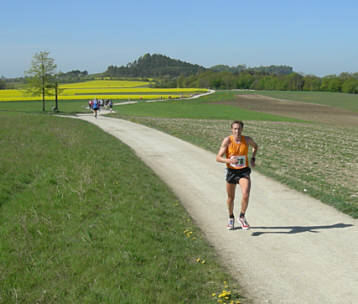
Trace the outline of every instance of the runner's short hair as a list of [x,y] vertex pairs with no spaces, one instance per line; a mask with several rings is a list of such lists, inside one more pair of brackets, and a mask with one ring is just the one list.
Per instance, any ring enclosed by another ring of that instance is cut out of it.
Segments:
[[236,120],[231,123],[231,128],[232,128],[234,124],[238,124],[243,128],[244,127],[244,123],[243,122],[239,120]]

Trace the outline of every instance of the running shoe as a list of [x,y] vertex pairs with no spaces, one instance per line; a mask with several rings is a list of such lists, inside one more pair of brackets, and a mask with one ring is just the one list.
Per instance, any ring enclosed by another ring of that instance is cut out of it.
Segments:
[[247,221],[245,217],[239,217],[239,219],[241,226],[243,230],[246,230],[250,228],[250,226]]
[[229,221],[227,227],[228,230],[234,230],[234,225],[235,219],[233,218],[229,218]]

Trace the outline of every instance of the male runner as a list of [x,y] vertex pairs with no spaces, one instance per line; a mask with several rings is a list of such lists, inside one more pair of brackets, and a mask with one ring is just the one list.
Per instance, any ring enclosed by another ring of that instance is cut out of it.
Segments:
[[92,110],[93,108],[95,118],[97,118],[97,111],[98,111],[100,106],[98,101],[96,97],[93,101],[92,106]]
[[239,219],[242,229],[249,229],[249,225],[246,219],[245,214],[248,206],[251,183],[250,176],[251,170],[249,166],[248,155],[248,147],[252,145],[252,156],[250,162],[253,168],[255,165],[255,158],[258,148],[258,146],[251,137],[241,135],[244,125],[242,121],[235,120],[231,123],[232,134],[224,139],[216,157],[216,161],[226,163],[227,168],[226,183],[226,188],[228,197],[227,200],[227,205],[229,213],[229,220],[227,228],[230,230],[234,229],[235,218],[233,213],[234,209],[234,204],[236,184],[239,184],[242,192],[241,209]]

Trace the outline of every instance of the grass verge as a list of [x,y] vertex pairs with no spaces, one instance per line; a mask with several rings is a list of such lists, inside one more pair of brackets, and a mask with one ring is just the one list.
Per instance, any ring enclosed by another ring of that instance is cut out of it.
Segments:
[[[0,103],[0,112],[12,112],[33,113],[48,113],[52,114],[54,113],[52,109],[55,105],[55,102],[51,101],[45,101],[45,105],[46,111],[42,112],[42,101],[5,101]],[[60,113],[65,114],[83,113],[87,113],[90,111],[85,107],[88,107],[88,101],[72,100],[65,100],[67,101],[60,100],[58,103]]]
[[[0,271],[0,302],[7,303],[216,303],[218,299],[211,294],[220,292],[226,280],[228,285],[233,281],[222,269],[213,250],[205,241],[174,195],[157,176],[136,157],[128,147],[96,127],[82,121],[45,115],[22,113],[2,113],[0,115]],[[231,299],[242,299],[234,289],[230,294]]]

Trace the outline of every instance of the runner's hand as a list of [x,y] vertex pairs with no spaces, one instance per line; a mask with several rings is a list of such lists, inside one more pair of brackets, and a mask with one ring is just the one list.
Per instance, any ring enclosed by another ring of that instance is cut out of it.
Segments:
[[238,160],[237,157],[233,156],[231,156],[230,160],[230,164],[238,164]]

